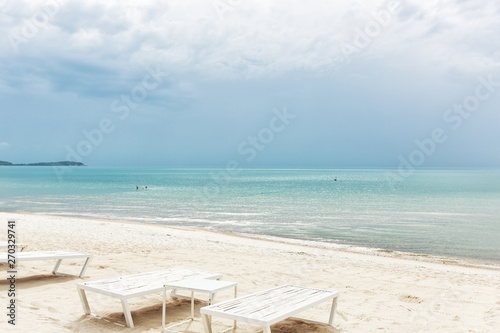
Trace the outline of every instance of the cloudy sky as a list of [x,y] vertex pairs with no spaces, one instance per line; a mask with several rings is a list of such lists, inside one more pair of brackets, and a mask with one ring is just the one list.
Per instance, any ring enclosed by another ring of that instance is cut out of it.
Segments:
[[0,159],[18,163],[74,159],[96,167],[105,165],[223,167],[232,160],[245,167],[396,167],[402,163],[426,167],[500,167],[500,3],[496,0],[307,1],[291,0],[199,0],[139,1],[0,0]]

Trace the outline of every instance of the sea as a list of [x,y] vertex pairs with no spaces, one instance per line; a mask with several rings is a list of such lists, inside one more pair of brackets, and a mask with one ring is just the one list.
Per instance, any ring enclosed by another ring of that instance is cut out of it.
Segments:
[[275,237],[308,244],[350,246],[388,252],[399,251],[424,256],[455,258],[492,265],[500,266],[500,169],[418,169],[412,170],[382,169],[225,169],[102,167],[27,167],[0,167],[0,210],[4,212],[30,213],[117,220],[188,227],[197,227],[262,237]]

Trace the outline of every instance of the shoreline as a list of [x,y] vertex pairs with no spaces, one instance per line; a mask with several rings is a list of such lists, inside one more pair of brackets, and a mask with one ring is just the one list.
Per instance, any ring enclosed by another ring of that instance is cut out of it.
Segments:
[[500,263],[496,264],[483,263],[480,259],[468,259],[438,256],[427,254],[421,254],[399,251],[387,250],[376,248],[371,248],[353,245],[346,245],[334,243],[315,241],[311,241],[289,238],[232,232],[214,231],[215,232],[236,236],[246,237],[251,239],[264,240],[281,243],[336,251],[359,254],[370,256],[387,257],[397,259],[443,264],[477,268],[500,271]]
[[[119,300],[91,292],[87,295],[93,315],[85,315],[76,288],[77,283],[92,281],[180,266],[195,268],[222,274],[223,280],[237,282],[238,295],[242,296],[285,284],[299,285],[340,292],[340,296],[333,327],[290,318],[272,326],[273,333],[307,332],[312,333],[343,333],[372,332],[382,329],[386,332],[464,332],[468,331],[495,332],[500,325],[500,271],[497,270],[404,259],[396,257],[372,255],[304,245],[219,232],[196,227],[180,227],[124,221],[1,212],[0,217],[3,221],[16,220],[16,241],[28,245],[27,251],[65,250],[92,254],[93,258],[83,278],[51,275],[54,261],[31,261],[18,263],[16,285],[19,320],[16,325],[21,331],[54,332],[157,332],[161,329],[163,297],[161,293],[129,299],[135,329],[125,328],[122,304]],[[169,299],[167,324],[185,319],[190,310],[190,301]],[[300,318],[323,322],[328,318],[330,304],[325,303],[300,314]],[[74,274],[81,270],[82,260],[69,259],[62,262],[60,272]],[[239,322],[237,333],[262,333],[262,328]],[[204,333],[201,322],[196,321],[179,330],[186,333]],[[8,300],[8,281],[4,280],[0,282],[0,303]],[[227,328],[227,322],[214,318],[214,333]],[[11,331],[12,327],[0,319],[0,331]],[[196,302],[194,315],[199,316],[199,310],[207,302]],[[231,293],[221,293],[217,300],[224,301],[231,297]],[[8,229],[5,223],[5,228],[0,229],[0,237],[5,238]],[[2,266],[3,274],[7,274],[7,267]]]
[[461,258],[423,254],[366,247],[326,242],[305,240],[300,239],[266,235],[244,233],[228,230],[217,230],[213,228],[209,228],[189,226],[181,226],[156,223],[151,223],[128,220],[112,219],[62,215],[16,212],[0,212],[7,214],[17,214],[48,217],[75,218],[84,220],[130,224],[156,226],[167,228],[187,231],[200,230],[228,236],[259,240],[318,249],[324,249],[342,252],[360,254],[370,256],[384,257],[398,259],[441,264],[484,269],[500,271],[500,263],[487,263],[483,260],[479,259]]

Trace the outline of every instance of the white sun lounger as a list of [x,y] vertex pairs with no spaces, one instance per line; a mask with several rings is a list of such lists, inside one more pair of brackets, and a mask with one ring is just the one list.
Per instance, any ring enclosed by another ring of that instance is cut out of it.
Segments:
[[[80,272],[79,277],[83,277],[90,261],[91,261],[92,255],[83,253],[63,251],[31,251],[27,252],[18,252],[15,254],[16,262],[26,261],[45,260],[57,260],[56,264],[53,269],[52,273],[55,275],[70,276],[74,276],[69,274],[59,273],[58,270],[63,259],[68,259],[87,258]],[[9,259],[13,259],[6,253],[2,253],[0,256],[0,263],[9,264]]]
[[[111,278],[90,282],[78,283],[77,288],[85,314],[89,315],[91,313],[85,291],[91,291],[117,298],[121,300],[127,326],[133,329],[134,325],[127,299],[153,293],[162,293],[164,289],[165,284],[186,279],[214,279],[218,280],[222,278],[221,274],[189,268],[181,267],[175,267],[156,271]],[[182,296],[174,294],[174,290],[172,296],[182,297]]]
[[206,333],[212,333],[211,324],[211,316],[217,316],[228,319],[244,322],[255,325],[262,326],[265,333],[271,333],[270,326],[294,315],[306,309],[314,306],[325,301],[333,299],[328,325],[332,325],[336,308],[337,300],[339,293],[331,291],[297,286],[288,285],[278,287],[234,299],[213,305],[201,308],[202,319]]

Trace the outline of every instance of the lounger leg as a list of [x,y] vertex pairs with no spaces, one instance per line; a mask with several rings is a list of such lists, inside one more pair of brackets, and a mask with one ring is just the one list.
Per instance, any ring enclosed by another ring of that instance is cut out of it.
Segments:
[[328,322],[330,326],[333,326],[334,317],[337,305],[337,297],[336,297],[333,299],[331,311],[329,319],[329,322]]
[[79,296],[82,303],[83,308],[86,315],[90,315],[91,314],[90,309],[86,295],[85,290],[78,287],[77,286]]
[[59,268],[62,261],[62,259],[58,259],[58,260],[56,264],[53,269],[52,273],[55,275],[57,275],[57,271]]
[[162,332],[165,331],[166,313],[166,288],[163,288],[163,297],[162,314]]
[[83,266],[79,276],[81,278],[83,278],[89,263],[90,263],[91,259],[91,257],[87,257],[86,262],[85,260],[84,266]]
[[[234,290],[234,297],[236,300],[237,296],[237,285],[235,285]],[[237,326],[237,322],[238,321],[234,320],[233,326],[234,330]]]
[[195,320],[194,319],[194,291],[191,291],[191,319]]
[[210,317],[208,315],[204,314],[202,314],[202,320],[205,331],[205,333],[212,333],[211,322]]
[[266,326],[264,327],[263,328],[263,332],[266,333],[271,333],[271,331],[270,326]]
[[123,310],[125,317],[126,323],[129,328],[134,328],[134,326],[132,318],[127,299],[121,299]]

